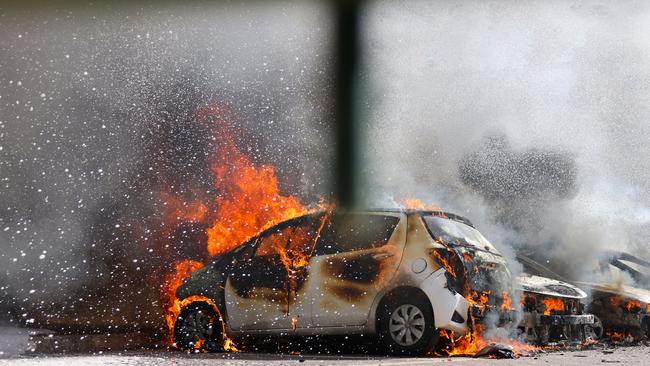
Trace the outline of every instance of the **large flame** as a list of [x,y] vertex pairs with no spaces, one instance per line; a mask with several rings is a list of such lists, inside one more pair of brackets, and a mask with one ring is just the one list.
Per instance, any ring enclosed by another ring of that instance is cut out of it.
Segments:
[[[207,252],[210,257],[229,252],[247,239],[278,223],[309,212],[297,197],[281,194],[274,166],[255,164],[250,157],[242,152],[237,145],[235,134],[231,127],[234,117],[227,108],[215,103],[200,110],[197,114],[197,121],[213,131],[217,143],[210,167],[215,179],[214,183],[217,195],[204,203],[198,200],[187,203],[187,197],[176,197],[168,190],[160,193],[166,205],[164,237],[181,223],[198,223],[207,226]],[[191,273],[203,267],[200,261],[186,259],[174,263],[173,271],[165,276],[161,288],[161,297],[166,320],[170,331],[170,340],[173,340],[173,329],[175,322],[183,307],[195,301],[207,302],[217,308],[208,298],[194,296],[180,301],[176,298],[176,290]],[[282,263],[293,270],[306,266],[306,259],[294,253],[291,258],[285,256]],[[224,338],[224,350],[236,350],[230,338]]]
[[215,200],[216,209],[212,217],[213,225],[207,230],[208,238],[207,248],[209,254],[213,256],[225,253],[233,249],[245,240],[263,230],[288,219],[306,214],[307,210],[296,197],[283,195],[279,193],[278,181],[273,167],[266,165],[258,167],[254,165],[247,156],[242,154],[233,158],[232,165],[215,165],[213,169],[221,193]]
[[219,105],[213,105],[199,112],[198,118],[205,123],[217,123],[220,140],[211,169],[215,177],[215,186],[219,193],[214,202],[214,211],[211,215],[211,224],[207,232],[208,236],[207,249],[211,256],[227,253],[239,244],[263,230],[288,219],[306,214],[307,210],[297,197],[281,194],[278,181],[274,167],[270,165],[257,165],[237,147],[234,134],[228,121],[223,120],[229,116]]

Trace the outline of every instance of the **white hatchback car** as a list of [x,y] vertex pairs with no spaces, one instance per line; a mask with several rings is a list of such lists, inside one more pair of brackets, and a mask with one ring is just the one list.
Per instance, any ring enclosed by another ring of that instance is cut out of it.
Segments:
[[234,338],[246,335],[323,335],[360,334],[377,335],[389,353],[415,355],[422,354],[434,346],[438,339],[439,329],[446,329],[460,336],[470,331],[473,300],[465,297],[479,296],[482,290],[492,291],[491,302],[496,304],[504,300],[499,294],[510,290],[510,274],[501,255],[466,219],[452,214],[434,211],[406,210],[373,210],[360,212],[318,212],[284,222],[261,233],[242,244],[235,250],[216,259],[213,264],[195,272],[177,291],[178,299],[205,298],[211,301],[196,301],[185,307],[175,323],[174,334],[176,344],[181,348],[192,349],[198,344],[215,351],[222,348],[223,332]]

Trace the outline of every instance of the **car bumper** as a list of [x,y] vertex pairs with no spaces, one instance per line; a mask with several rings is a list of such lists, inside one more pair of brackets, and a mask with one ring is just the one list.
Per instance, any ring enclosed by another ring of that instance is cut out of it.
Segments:
[[458,335],[464,335],[469,332],[468,317],[470,304],[463,296],[450,290],[446,286],[445,270],[441,268],[423,280],[420,287],[429,299],[433,309],[434,317],[435,327],[439,329],[445,329],[453,331]]

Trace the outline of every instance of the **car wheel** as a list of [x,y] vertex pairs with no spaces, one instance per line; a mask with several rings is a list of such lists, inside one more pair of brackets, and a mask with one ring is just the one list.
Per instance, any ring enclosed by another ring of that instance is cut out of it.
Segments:
[[381,342],[389,353],[395,355],[416,356],[424,354],[435,347],[439,336],[434,327],[434,319],[433,312],[430,305],[427,300],[414,296],[408,296],[411,297],[387,302],[384,305],[379,320],[379,335]]
[[599,340],[603,335],[603,328],[601,320],[596,316],[594,314],[594,323],[589,325],[585,325],[585,334],[586,338],[590,338],[594,340]]
[[189,305],[182,310],[175,323],[174,330],[174,341],[177,347],[184,350],[205,350],[213,352],[222,351],[223,349],[222,326],[220,317],[212,307],[204,303],[199,303]]

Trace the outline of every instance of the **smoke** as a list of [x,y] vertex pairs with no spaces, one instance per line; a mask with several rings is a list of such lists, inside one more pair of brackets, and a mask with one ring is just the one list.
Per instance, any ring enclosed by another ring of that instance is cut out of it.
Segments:
[[163,192],[190,201],[214,194],[213,177],[207,165],[220,133],[197,122],[196,111],[215,101],[230,111],[240,147],[256,162],[273,164],[282,178],[282,188],[313,202],[329,189],[329,171],[328,126],[324,119],[327,42],[329,24],[316,3],[287,3],[238,5],[194,3],[176,5],[48,5],[37,8],[14,6],[2,11],[0,46],[0,203],[0,307],[27,321],[55,322],[73,315],[77,325],[154,326],[165,324],[159,318],[157,281],[169,260],[178,257],[201,258],[206,248],[198,246],[204,228],[188,226],[169,234],[164,243],[154,242],[165,207]]
[[648,223],[650,162],[646,159],[650,134],[647,80],[650,74],[644,66],[650,61],[649,28],[650,5],[635,0],[614,4],[599,1],[561,2],[443,1],[439,2],[377,2],[365,18],[365,60],[369,66],[364,77],[368,115],[366,163],[367,201],[374,205],[389,205],[403,197],[413,196],[469,218],[513,263],[515,252],[531,254],[550,263],[554,270],[570,278],[592,280],[600,253],[610,248],[647,256]]

